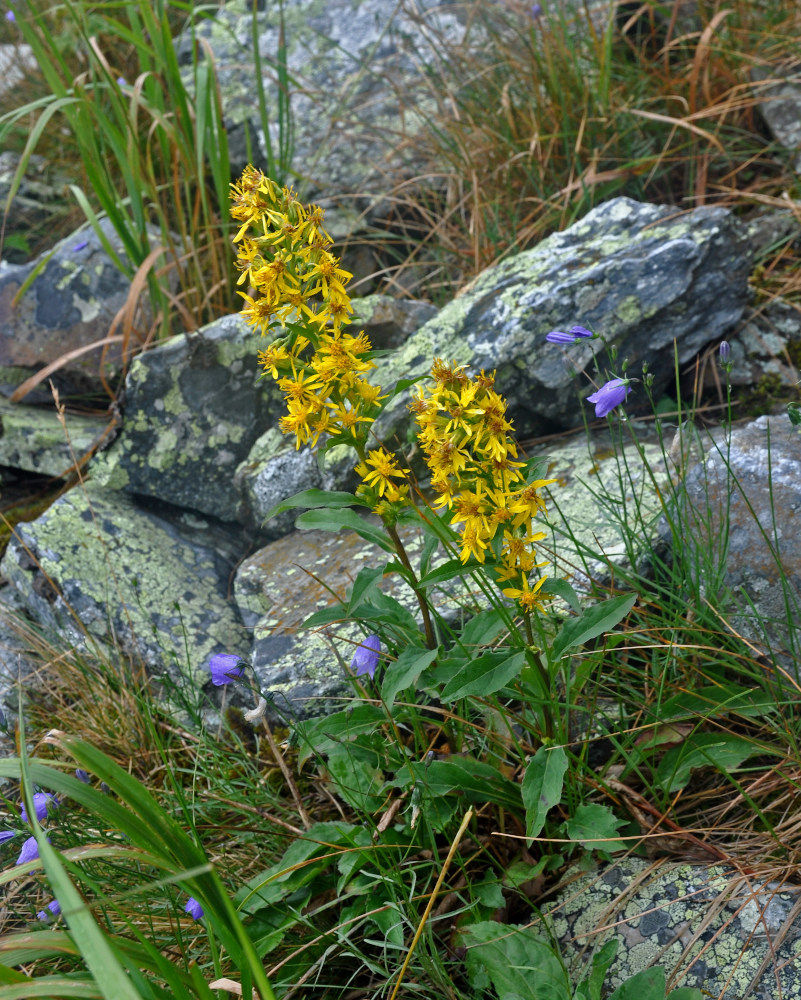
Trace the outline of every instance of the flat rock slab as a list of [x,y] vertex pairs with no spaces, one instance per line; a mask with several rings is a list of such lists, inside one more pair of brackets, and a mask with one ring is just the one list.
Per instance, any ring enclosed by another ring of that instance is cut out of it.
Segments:
[[[319,630],[297,631],[302,622],[315,612],[343,601],[361,569],[385,566],[392,556],[349,530],[336,533],[298,530],[264,547],[240,565],[235,581],[234,594],[240,616],[253,633],[253,667],[262,692],[271,692],[278,712],[289,709],[299,715],[320,716],[331,710],[335,701],[352,694],[346,668],[366,633],[347,619],[343,606],[343,621]],[[381,589],[401,603],[418,620],[419,612],[415,597],[400,577],[394,574],[383,578]],[[418,564],[423,535],[402,529],[401,534],[413,566]],[[446,589],[434,598],[445,617],[458,609],[459,602]]]
[[546,921],[572,971],[588,962],[592,953],[613,937],[620,943],[604,987],[613,989],[637,972],[657,965],[666,969],[670,987],[688,986],[702,989],[706,995],[724,1000],[778,1000],[801,999],[801,967],[797,959],[801,934],[801,888],[745,877],[729,867],[667,863],[661,864],[628,857],[600,871],[567,882],[547,910]]
[[78,645],[96,638],[105,644],[115,637],[126,654],[141,658],[153,675],[168,674],[193,684],[208,682],[207,660],[221,650],[246,655],[250,644],[236,615],[225,597],[230,566],[215,550],[215,527],[206,520],[186,513],[176,516],[176,523],[136,505],[130,497],[90,485],[86,493],[78,487],[61,497],[36,522],[18,524],[0,568],[18,592],[31,617]]
[[[581,399],[595,390],[588,378],[575,375],[585,369],[592,374],[595,357],[602,370],[614,367],[601,340],[582,340],[565,348],[545,341],[547,332],[582,324],[600,335],[617,350],[618,364],[628,358],[628,374],[640,378],[644,361],[654,377],[653,394],[657,397],[674,380],[674,339],[682,366],[709,344],[722,338],[742,317],[748,298],[749,251],[744,231],[726,209],[702,208],[681,214],[670,208],[616,198],[597,207],[572,227],[484,271],[465,292],[441,310],[389,358],[379,364],[376,380],[386,387],[410,375],[429,372],[434,356],[497,372],[496,387],[507,398],[518,438],[579,426],[582,422]],[[398,398],[375,425],[378,436],[386,440],[408,427],[407,400]],[[649,403],[640,385],[627,401],[627,410],[649,410]]]
[[0,398],[0,465],[54,477],[61,477],[71,470],[75,459],[79,459],[88,452],[109,427],[110,418],[70,414],[66,416],[67,437],[54,409],[12,403]]

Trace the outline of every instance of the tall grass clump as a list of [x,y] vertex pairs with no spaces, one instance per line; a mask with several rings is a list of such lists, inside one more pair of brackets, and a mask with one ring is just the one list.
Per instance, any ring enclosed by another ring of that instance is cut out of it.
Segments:
[[[13,31],[32,49],[44,82],[44,92],[0,118],[0,137],[6,147],[19,146],[22,158],[5,205],[7,211],[32,155],[41,146],[73,181],[68,189],[117,266],[132,280],[131,308],[145,291],[152,309],[152,324],[145,328],[141,314],[134,334],[126,327],[125,356],[157,337],[197,328],[228,311],[235,276],[232,266],[227,199],[231,179],[227,137],[215,64],[209,42],[194,33],[196,19],[210,12],[162,0],[146,4],[131,2],[90,4],[69,0],[53,5],[26,0],[14,5]],[[128,259],[122,260],[99,221],[107,217]],[[182,66],[174,39],[183,32],[191,59]],[[282,99],[281,135],[289,136],[288,104]],[[287,167],[277,157],[291,155],[282,139],[274,167],[278,174]],[[260,76],[255,84],[266,113]]]
[[[286,397],[280,427],[300,446],[350,455],[357,484],[354,492],[307,490],[275,509],[301,509],[299,529],[353,530],[382,554],[375,565],[362,565],[347,596],[315,611],[303,628],[325,631],[352,691],[325,717],[302,718],[258,686],[250,663],[223,651],[209,660],[210,685],[240,690],[254,707],[204,718],[195,691],[186,690],[181,723],[167,717],[143,682],[134,697],[127,680],[125,704],[141,703],[134,737],[110,745],[102,712],[95,711],[80,735],[60,729],[60,714],[73,730],[81,724],[70,694],[95,686],[103,701],[119,697],[121,671],[60,658],[59,706],[31,719],[45,734],[29,760],[21,731],[18,757],[0,763],[9,807],[8,842],[19,855],[0,877],[12,887],[15,925],[0,938],[0,1000],[5,996],[208,997],[215,990],[265,997],[464,997],[536,1000],[665,1000],[666,969],[646,969],[615,990],[605,982],[615,946],[599,948],[585,967],[567,963],[546,912],[556,890],[575,868],[660,855],[725,866],[755,884],[801,870],[791,803],[801,776],[796,682],[778,672],[781,649],[766,656],[727,622],[726,513],[698,571],[682,505],[653,479],[673,538],[669,555],[654,542],[652,517],[628,512],[599,491],[593,503],[619,512],[629,565],[592,573],[583,592],[545,566],[544,537],[562,487],[521,450],[492,374],[433,358],[430,374],[382,388],[373,381],[377,357],[364,333],[351,333],[350,274],[332,252],[322,212],[250,166],[232,188],[234,233],[246,320],[269,337],[258,361]],[[635,431],[624,416],[630,394],[650,390],[649,379],[597,370],[591,403],[614,431]],[[376,438],[377,420],[396,399],[405,399],[416,448],[403,452]],[[578,325],[547,337],[564,348],[595,333]],[[675,1000],[702,1000],[702,990],[684,987],[669,994]],[[617,462],[621,483],[631,476],[620,437]],[[603,555],[578,546],[588,568]]]
[[[709,203],[748,206],[797,188],[791,165],[793,153],[771,142],[759,117],[759,104],[770,99],[771,71],[793,58],[801,23],[798,5],[791,0],[769,3],[736,0],[732,3],[662,4],[648,0],[600,9],[588,4],[466,4],[467,33],[458,47],[444,38],[431,37],[432,59],[427,67],[432,111],[422,138],[415,137],[416,147],[427,149],[427,167],[395,190],[400,207],[416,220],[425,245],[416,252],[416,259],[441,265],[427,279],[427,292],[444,297],[491,263],[573,223],[595,205],[616,195],[673,205],[682,210]],[[757,82],[750,74],[755,68],[767,70],[767,79]],[[421,30],[434,30],[421,18]]]

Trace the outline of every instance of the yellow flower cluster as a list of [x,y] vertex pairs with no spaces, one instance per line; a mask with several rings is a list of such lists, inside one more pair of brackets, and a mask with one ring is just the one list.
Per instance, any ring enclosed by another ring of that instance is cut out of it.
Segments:
[[[278,319],[283,327],[290,318],[323,329],[329,326],[335,331],[350,322],[352,307],[345,287],[353,275],[339,267],[339,259],[330,253],[331,238],[323,227],[323,210],[318,206],[302,205],[290,188],[282,188],[250,164],[244,171],[238,183],[231,185],[231,217],[242,224],[233,239],[237,246],[237,267],[242,273],[238,283],[248,280],[260,295],[256,298],[240,292],[248,305],[242,311],[248,322],[266,334],[273,319]],[[258,236],[249,232],[256,227]]]
[[432,487],[439,496],[434,506],[447,507],[452,511],[451,523],[461,532],[461,559],[464,563],[472,556],[482,564],[489,550],[504,594],[516,600],[524,610],[530,611],[541,602],[539,591],[546,577],[531,586],[528,579],[532,571],[547,564],[537,562],[533,544],[545,537],[545,532],[532,533],[532,519],[546,508],[539,490],[556,480],[536,480],[527,484],[515,442],[506,433],[513,428],[506,416],[506,401],[494,390],[494,376],[483,373],[471,379],[460,366],[449,365],[436,358],[432,371],[432,384],[419,387],[417,397],[410,405],[419,428],[418,439],[432,474]]
[[317,444],[322,434],[334,435],[355,447],[362,460],[356,468],[363,481],[358,491],[380,513],[388,512],[387,504],[400,504],[408,494],[407,474],[383,448],[366,452],[367,433],[380,408],[381,389],[362,377],[376,366],[370,359],[371,343],[362,331],[357,337],[343,332],[342,326],[351,322],[352,305],[345,286],[353,275],[339,267],[339,260],[329,252],[332,240],[323,227],[323,210],[318,206],[300,204],[291,189],[280,187],[254,167],[248,165],[238,183],[231,186],[232,217],[242,224],[233,239],[237,246],[237,265],[242,273],[238,283],[248,280],[258,296],[241,293],[247,304],[241,313],[264,334],[279,322],[283,333],[257,356],[265,374],[270,374],[283,392],[288,412],[278,421],[282,431],[296,435],[296,446]]

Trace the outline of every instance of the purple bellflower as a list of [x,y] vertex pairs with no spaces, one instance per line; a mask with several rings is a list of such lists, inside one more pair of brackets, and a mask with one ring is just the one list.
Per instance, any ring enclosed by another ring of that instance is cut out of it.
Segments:
[[244,664],[240,657],[233,654],[218,653],[212,656],[209,662],[209,666],[212,681],[215,686],[224,686],[243,676]]
[[373,679],[378,662],[381,649],[379,637],[373,634],[369,636],[358,646],[351,662],[351,668],[357,676],[367,676]]
[[[39,848],[35,837],[31,836],[24,841],[19,855],[16,864],[19,865],[39,859]],[[48,837],[48,843],[50,842]]]
[[573,343],[580,339],[594,338],[594,334],[586,328],[577,325],[572,327],[569,332],[565,332],[556,330],[548,333],[545,338],[548,342],[560,344],[566,344]]
[[595,404],[596,417],[601,418],[605,416],[619,405],[624,402],[629,392],[629,380],[616,378],[604,384],[598,391],[587,397],[587,401]]
[[16,19],[14,10],[8,9],[5,14],[5,19],[10,22],[15,22]]
[[[42,792],[38,792],[33,795],[33,805],[35,816],[40,823],[45,821],[49,811],[56,809],[59,805],[58,799],[50,793]],[[23,822],[28,822],[28,815],[24,803],[21,803],[21,817]]]
[[61,913],[61,907],[58,900],[54,899],[47,905],[45,909],[37,912],[37,919],[41,921],[48,921],[55,917],[58,917]]
[[16,836],[16,831],[0,831],[0,844],[2,844]]
[[189,897],[188,901],[185,906],[184,911],[190,915],[194,921],[199,921],[204,915],[204,911],[200,903],[193,897]]

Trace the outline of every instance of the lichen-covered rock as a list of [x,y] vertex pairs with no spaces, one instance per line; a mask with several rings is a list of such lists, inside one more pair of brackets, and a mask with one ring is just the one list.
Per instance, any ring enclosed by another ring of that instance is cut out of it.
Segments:
[[[3,258],[12,263],[23,263],[31,256],[10,237],[17,236],[27,244],[32,236],[37,237],[60,216],[64,216],[66,209],[62,193],[67,179],[59,174],[58,169],[49,165],[43,156],[31,155],[4,222]],[[21,161],[20,154],[7,150],[0,153],[0,204],[5,205]],[[4,72],[6,60],[2,51],[8,47],[0,45],[0,94],[3,87],[9,85],[9,75]],[[33,56],[28,46],[19,46],[28,50],[29,58]]]
[[48,409],[21,404],[12,404],[0,398],[0,465],[55,477],[62,476],[73,467],[74,457],[79,459],[90,450],[109,427],[109,418],[72,414],[66,416],[67,436],[53,408]]
[[753,89],[759,100],[757,107],[772,136],[790,153],[794,155],[794,169],[801,174],[801,87],[798,82],[801,71],[801,63],[793,64],[755,66],[749,73],[755,84]]
[[721,1000],[740,1000],[747,996],[757,1000],[801,1000],[801,972],[797,961],[798,941],[801,936],[801,919],[797,916],[801,893],[798,887],[760,880],[725,867],[651,862],[627,857],[602,870],[567,880],[543,917],[573,972],[589,963],[591,954],[613,937],[620,944],[604,985],[611,990],[642,969],[657,965],[666,970],[670,987],[695,986]]
[[[690,469],[670,514],[684,550],[687,570],[712,604],[723,613],[733,615],[733,625],[760,650],[767,638],[780,663],[797,676],[801,653],[798,628],[801,621],[801,439],[785,415],[777,417],[764,416],[732,432],[728,446],[722,433],[709,441],[704,460]],[[673,536],[665,521],[660,530],[667,541]]]
[[[0,260],[0,366],[26,366],[35,370],[69,352],[75,351],[106,338],[113,319],[129,297],[130,281],[114,264],[91,226],[85,226],[58,243],[54,250],[46,252],[47,261],[15,306],[14,298],[32,271],[42,266],[42,257],[27,264],[12,265]],[[72,380],[77,390],[99,386],[102,345],[73,359],[57,373],[62,380]],[[114,343],[108,347],[104,362],[107,375],[119,369],[122,347]],[[121,243],[107,219],[99,223],[110,243],[122,259],[126,259]]]
[[126,382],[123,430],[112,447],[100,455],[93,466],[93,476],[104,486],[153,497],[228,521],[237,520],[241,495],[233,479],[238,466],[247,458],[252,445],[276,420],[281,411],[280,395],[270,379],[258,383],[257,349],[264,344],[239,314],[223,318],[196,332],[175,337],[133,360]]
[[211,654],[222,651],[247,654],[250,642],[225,594],[232,564],[219,553],[227,547],[219,529],[202,517],[179,512],[159,513],[139,507],[125,494],[97,488],[91,482],[86,490],[76,488],[60,498],[35,522],[18,524],[0,568],[19,593],[26,609],[36,621],[80,644],[85,641],[118,642],[124,652],[143,661],[152,673],[182,677],[195,684],[207,681],[206,662]]
[[437,308],[430,303],[416,300],[400,300],[384,294],[374,294],[353,300],[355,325],[367,334],[374,349],[381,350],[397,348],[437,313]]
[[0,722],[0,757],[14,754],[16,750],[14,743],[14,721],[17,715],[21,699],[24,706],[32,686],[37,684],[36,665],[28,653],[18,628],[14,628],[14,621],[23,621],[25,614],[24,604],[16,590],[6,584],[0,584],[0,711],[2,715]]
[[[429,370],[434,356],[497,372],[497,389],[507,397],[519,438],[581,425],[582,417],[578,399],[594,391],[588,378],[573,373],[585,369],[596,378],[592,368],[595,356],[602,368],[618,368],[628,358],[628,375],[639,377],[645,361],[654,377],[653,393],[658,396],[673,379],[675,338],[680,366],[696,356],[706,345],[723,337],[741,319],[748,297],[749,254],[743,232],[732,215],[721,208],[700,208],[680,215],[668,208],[618,198],[600,205],[572,227],[484,271],[463,294],[447,305],[380,366],[378,381],[389,386],[398,379]],[[568,329],[576,323],[589,327],[617,349],[617,363],[609,362],[601,341],[580,340],[564,349],[543,339],[551,329]],[[378,435],[386,439],[409,423],[403,400],[397,400],[376,426]],[[629,410],[650,405],[641,389],[637,386],[626,405]]]
[[[729,378],[733,387],[759,391],[757,387],[774,385],[776,393],[783,387],[795,386],[798,382],[796,365],[788,362],[789,348],[796,352],[801,342],[801,308],[783,299],[777,298],[756,308],[748,309],[736,332],[729,337],[732,367]],[[717,366],[709,365],[705,374],[705,383],[723,385],[724,377]]]

